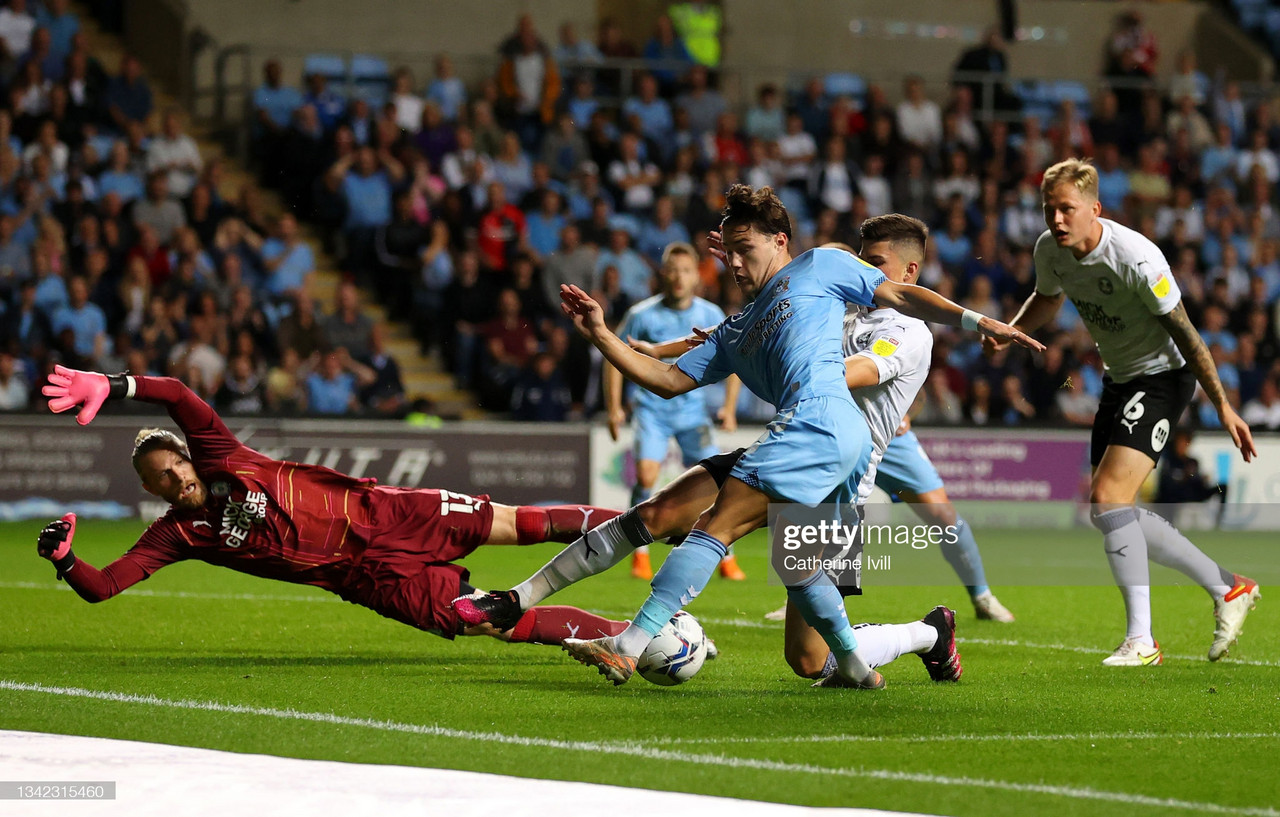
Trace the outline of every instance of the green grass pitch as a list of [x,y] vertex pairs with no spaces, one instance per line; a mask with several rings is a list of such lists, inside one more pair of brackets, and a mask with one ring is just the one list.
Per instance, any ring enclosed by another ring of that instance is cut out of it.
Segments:
[[[781,656],[782,629],[761,617],[784,599],[782,589],[766,585],[765,541],[758,534],[738,546],[749,582],[715,581],[690,608],[723,650],[692,683],[668,690],[636,680],[616,689],[554,648],[475,639],[445,642],[308,588],[261,580],[199,563],[173,565],[117,599],[90,606],[55,581],[51,567],[33,553],[39,522],[0,526],[0,728],[119,738],[306,758],[464,769],[540,778],[578,780],[811,805],[857,807],[956,815],[1275,814],[1280,805],[1280,604],[1264,581],[1264,596],[1231,660],[1214,665],[1204,658],[1212,632],[1211,604],[1201,589],[1166,585],[1152,588],[1156,633],[1166,652],[1165,666],[1142,670],[1101,668],[1099,661],[1124,633],[1119,593],[1108,585],[1000,583],[1018,564],[1043,559],[1056,577],[1107,575],[1096,532],[978,531],[993,586],[1020,619],[1014,626],[976,622],[963,588],[946,582],[946,568],[922,572],[933,586],[879,586],[848,602],[853,621],[907,621],[944,602],[958,610],[965,674],[961,684],[935,686],[912,655],[884,669],[889,688],[877,693],[813,689],[790,673]],[[620,567],[554,598],[621,618],[631,616],[648,591]],[[548,545],[529,548],[485,548],[466,561],[478,587],[506,588],[538,567],[555,551]],[[76,552],[99,567],[128,547],[143,527],[137,523],[81,522]],[[1248,572],[1250,554],[1275,545],[1265,537],[1218,533],[1196,535],[1207,551]],[[121,694],[123,698],[51,692],[48,687]]]

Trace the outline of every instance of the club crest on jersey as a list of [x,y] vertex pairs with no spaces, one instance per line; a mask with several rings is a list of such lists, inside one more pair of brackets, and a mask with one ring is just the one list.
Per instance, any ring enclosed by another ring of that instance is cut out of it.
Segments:
[[857,336],[855,340],[855,347],[859,350],[865,349],[869,343],[872,335],[872,331],[868,331]]
[[215,497],[220,498],[228,496],[230,492],[229,485],[226,481],[218,481],[211,484],[209,490],[210,494]]
[[1113,293],[1114,287],[1110,279],[1106,277],[1098,277],[1098,290],[1104,295],[1109,295]]
[[789,291],[789,284],[790,278],[788,275],[778,283],[774,294],[781,294]]
[[220,534],[226,546],[235,548],[240,546],[248,536],[254,526],[265,520],[267,504],[267,495],[260,491],[249,491],[242,502],[229,500],[223,512]]
[[872,347],[872,351],[875,355],[885,357],[891,356],[898,348],[900,344],[899,340],[892,338],[879,338]]

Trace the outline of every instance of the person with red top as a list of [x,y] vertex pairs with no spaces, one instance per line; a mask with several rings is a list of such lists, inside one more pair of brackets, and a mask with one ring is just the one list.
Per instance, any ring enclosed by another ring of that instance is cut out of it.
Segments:
[[503,184],[492,181],[488,186],[489,203],[479,222],[478,248],[484,265],[490,270],[496,272],[505,272],[517,248],[525,245],[527,237],[527,225],[525,216],[516,206],[508,202]]
[[387,617],[449,639],[459,635],[487,635],[510,641],[559,644],[566,636],[619,633],[626,625],[570,607],[540,607],[503,633],[492,626],[465,627],[449,604],[454,598],[474,592],[465,566],[454,563],[482,545],[523,545],[546,541],[573,542],[587,530],[618,516],[618,512],[590,506],[518,507],[493,503],[487,495],[471,496],[453,491],[382,486],[323,467],[272,459],[242,444],[206,403],[176,378],[96,374],[57,366],[43,390],[54,413],[78,409],[77,423],[88,425],[107,399],[135,399],[164,406],[186,439],[159,427],[140,430],[131,459],[146,491],[172,505],[168,512],[152,523],[130,550],[101,570],[76,557],[71,549],[77,520],[71,512],[44,528],[38,539],[38,555],[53,561],[59,577],[92,604],[109,599],[169,564],[192,558],[264,578],[319,587]]

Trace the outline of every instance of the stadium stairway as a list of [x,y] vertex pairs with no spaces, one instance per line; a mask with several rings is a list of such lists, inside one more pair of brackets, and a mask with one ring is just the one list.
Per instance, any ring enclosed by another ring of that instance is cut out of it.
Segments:
[[[454,379],[444,367],[439,355],[423,356],[408,324],[388,319],[386,310],[361,287],[362,311],[372,320],[387,327],[387,350],[399,364],[406,393],[410,402],[424,397],[433,407],[430,413],[449,419],[481,419],[491,415],[480,408],[474,393],[456,388]],[[268,216],[282,213],[286,206],[278,194],[261,186],[244,161],[230,154],[210,129],[191,122],[187,116],[187,132],[196,140],[204,160],[220,159],[225,167],[220,192],[225,199],[234,201],[247,184],[257,190]],[[313,250],[317,268],[311,283],[311,294],[318,307],[327,314],[332,308],[335,290],[343,277],[336,259],[325,252],[315,226],[301,222],[302,234]],[[85,32],[91,53],[113,74],[125,51],[124,43],[116,36],[102,29],[83,3],[74,3],[73,7]],[[164,79],[147,71],[146,76],[152,87],[154,102],[153,124],[158,123],[159,112],[179,104]]]

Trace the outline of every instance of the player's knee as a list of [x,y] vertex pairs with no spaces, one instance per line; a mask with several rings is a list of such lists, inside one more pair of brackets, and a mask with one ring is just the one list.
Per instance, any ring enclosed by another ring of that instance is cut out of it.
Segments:
[[693,520],[682,518],[680,503],[661,493],[647,500],[636,507],[635,512],[640,520],[655,539],[660,539],[687,532],[691,528]]
[[1091,506],[1090,520],[1094,527],[1103,533],[1107,534],[1130,523],[1139,521],[1138,511],[1133,505],[1115,504],[1108,505],[1096,502]]

